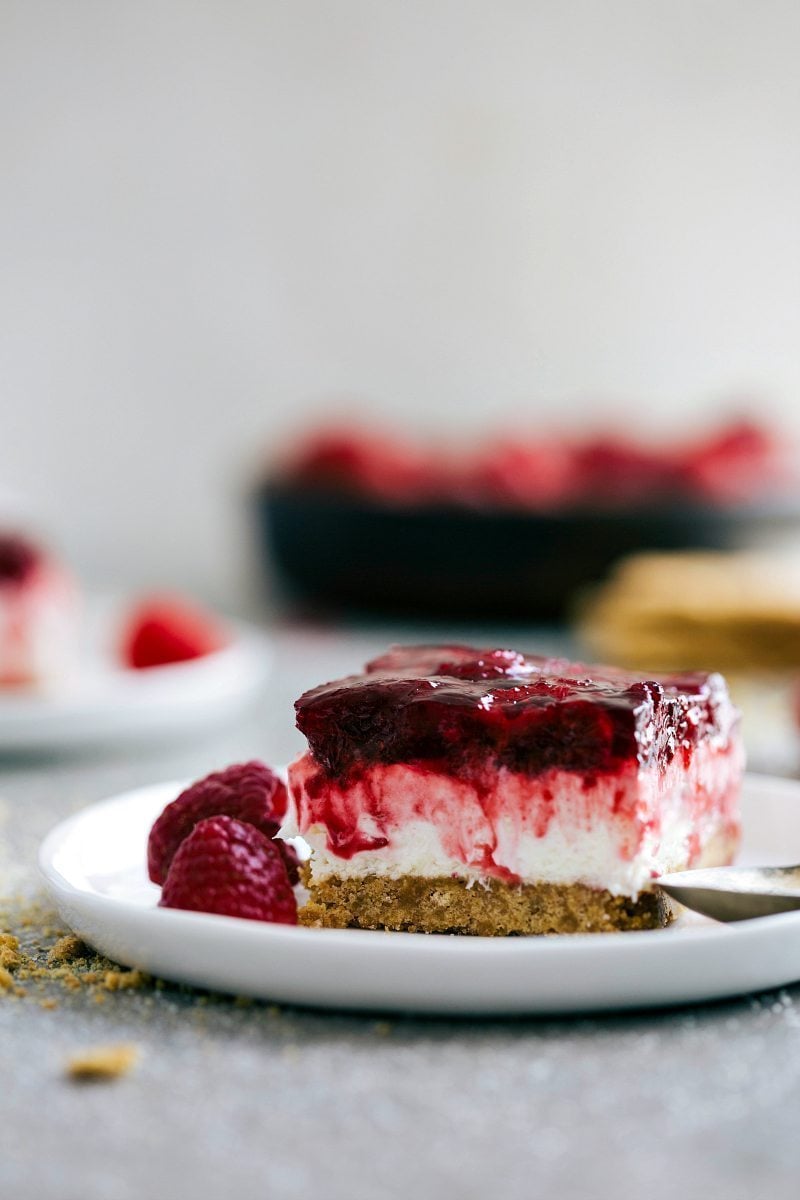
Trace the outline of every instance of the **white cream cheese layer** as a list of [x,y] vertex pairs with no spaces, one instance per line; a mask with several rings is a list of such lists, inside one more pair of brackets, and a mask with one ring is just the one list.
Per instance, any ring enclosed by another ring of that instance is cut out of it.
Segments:
[[369,875],[441,877],[451,876],[479,883],[491,877],[529,883],[579,883],[634,897],[659,874],[703,863],[727,861],[735,848],[737,832],[736,805],[742,755],[736,744],[724,752],[697,746],[687,769],[675,759],[664,772],[635,767],[622,776],[599,777],[589,788],[579,774],[555,770],[537,778],[498,770],[493,788],[476,791],[463,781],[397,764],[373,768],[365,778],[343,789],[325,782],[324,808],[348,816],[364,840],[386,839],[382,847],[337,853],[336,838],[319,818],[317,768],[310,756],[304,756],[290,767],[290,804],[281,836],[302,836],[312,849],[312,878],[362,878]]

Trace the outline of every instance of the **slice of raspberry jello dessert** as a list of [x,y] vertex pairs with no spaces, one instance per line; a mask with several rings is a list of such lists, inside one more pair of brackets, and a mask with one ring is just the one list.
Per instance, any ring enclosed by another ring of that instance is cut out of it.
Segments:
[[74,665],[77,644],[79,607],[78,588],[72,577],[62,565],[30,540],[14,533],[0,531],[0,688],[47,686],[60,682]]
[[290,805],[283,836],[302,835],[313,851],[305,872],[310,898],[299,918],[308,925],[491,935],[532,934],[654,928],[670,921],[668,903],[652,882],[660,873],[731,862],[739,839],[738,801],[743,762],[737,715],[721,675],[692,674],[655,680],[606,667],[593,667],[506,650],[445,645],[397,648],[369,664],[363,674],[316,687],[296,701],[297,724],[310,747],[289,769]]

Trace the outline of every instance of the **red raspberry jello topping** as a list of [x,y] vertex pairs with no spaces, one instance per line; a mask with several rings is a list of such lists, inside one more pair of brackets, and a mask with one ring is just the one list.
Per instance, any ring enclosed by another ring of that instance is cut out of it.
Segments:
[[[250,824],[271,840],[277,833],[286,810],[287,796],[285,784],[270,768],[257,760],[230,766],[222,771],[213,773],[191,785],[166,807],[151,829],[148,844],[148,868],[150,879],[157,884],[163,884],[171,863],[179,847],[199,822],[211,817],[223,815]],[[297,858],[292,846],[279,840],[275,845],[283,857],[292,883],[297,881]]]
[[160,906],[198,911],[254,920],[291,924],[297,924],[297,904],[278,845],[252,824],[223,815],[201,820],[179,847],[173,859],[163,887]]
[[462,470],[463,479],[457,480],[451,490],[475,501],[547,510],[570,504],[582,486],[577,460],[572,446],[563,441],[522,441],[516,439],[496,443],[480,450]]
[[684,464],[684,475],[687,485],[694,491],[712,502],[733,503],[750,500],[756,494],[765,481],[776,480],[785,472],[778,466],[779,452],[776,440],[759,427],[748,421],[742,421],[723,430],[687,451]]
[[286,466],[284,474],[291,482],[318,489],[367,496],[378,502],[405,506],[431,502],[547,513],[571,508],[596,510],[624,507],[695,503],[730,504],[755,500],[790,485],[777,439],[750,421],[735,421],[709,435],[673,445],[640,441],[633,435],[611,431],[581,438],[517,433],[454,455],[356,427],[325,428],[306,438]]
[[353,428],[331,428],[319,431],[303,444],[290,467],[291,476],[314,485],[331,486],[347,491],[369,492],[389,502],[403,502],[416,499],[431,490],[432,478],[427,456],[415,447],[396,438]]
[[296,703],[297,723],[317,763],[331,776],[345,781],[375,764],[414,763],[468,779],[477,780],[488,765],[537,776],[554,767],[582,773],[587,777],[617,772],[624,763],[668,763],[679,751],[688,757],[699,738],[712,731],[726,738],[736,717],[719,676],[700,674],[662,681],[646,680],[623,671],[524,654],[513,650],[448,645],[398,648],[368,664],[364,674],[329,683],[304,694]]

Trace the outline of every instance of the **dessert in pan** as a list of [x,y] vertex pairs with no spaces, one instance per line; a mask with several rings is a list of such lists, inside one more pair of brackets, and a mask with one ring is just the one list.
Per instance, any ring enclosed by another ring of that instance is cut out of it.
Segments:
[[[797,522],[797,499],[779,440],[752,423],[740,422],[676,445],[652,445],[608,431],[581,438],[517,432],[468,446],[448,442],[431,447],[351,428],[320,430],[271,467],[255,496],[264,550],[293,599],[315,606],[436,615],[448,621],[461,617],[544,621],[565,619],[577,589],[602,578],[621,556],[640,550],[735,547],[767,528],[775,532]],[[491,563],[491,570],[475,571],[475,562]]]
[[739,419],[701,436],[669,444],[651,443],[611,430],[583,437],[517,431],[456,450],[418,443],[397,435],[380,434],[357,426],[325,426],[304,437],[275,472],[277,478],[313,489],[357,495],[395,506],[413,507],[433,502],[481,508],[508,508],[544,512],[567,508],[608,508],[665,503],[729,505],[756,500],[785,483],[786,467],[779,440],[751,421]]
[[659,679],[512,651],[446,645],[398,648],[368,664],[364,673],[317,687],[296,701],[297,722],[310,747],[289,769],[289,806],[282,836],[302,835],[312,852],[304,876],[311,897],[298,918],[306,925],[497,935],[511,935],[652,928],[670,921],[666,899],[650,885],[658,875],[691,867],[730,863],[739,843],[738,800],[743,764],[737,717],[721,675],[691,674]]

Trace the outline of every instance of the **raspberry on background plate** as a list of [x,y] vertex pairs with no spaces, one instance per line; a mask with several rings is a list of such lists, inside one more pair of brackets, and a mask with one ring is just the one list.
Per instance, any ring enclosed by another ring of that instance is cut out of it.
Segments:
[[[151,829],[148,844],[148,873],[154,883],[163,884],[177,850],[199,822],[211,817],[223,815],[252,825],[270,840],[276,836],[286,809],[287,797],[285,784],[269,767],[258,761],[235,764],[195,782],[166,807]],[[298,861],[292,846],[279,841],[276,845],[284,859],[290,882],[297,882]]]
[[252,825],[222,814],[200,821],[176,851],[163,888],[159,906],[211,913],[253,920],[290,924],[297,924],[297,904],[278,844]]
[[160,595],[145,598],[130,612],[124,625],[120,641],[120,657],[127,667],[138,670],[196,659],[223,649],[230,639],[222,625],[216,618],[191,602],[173,595]]

